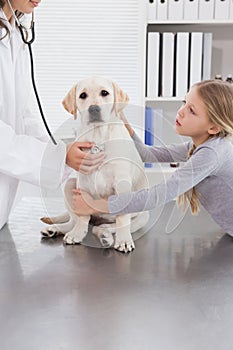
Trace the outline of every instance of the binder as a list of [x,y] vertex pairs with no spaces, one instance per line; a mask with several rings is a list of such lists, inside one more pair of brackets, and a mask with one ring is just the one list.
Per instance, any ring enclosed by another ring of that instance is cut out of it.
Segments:
[[230,0],[215,0],[215,14],[214,18],[217,19],[229,19],[230,9]]
[[184,19],[187,20],[194,20],[198,19],[198,18],[199,0],[184,0]]
[[162,35],[162,84],[162,88],[161,95],[164,97],[169,97],[173,96],[174,71],[174,33],[168,32],[164,32]]
[[[152,108],[148,107],[146,107],[145,110],[145,144],[148,145],[153,145],[154,140],[153,129],[153,117]],[[152,164],[150,163],[145,163],[145,167],[148,167],[146,168],[152,167]]]
[[190,68],[189,83],[189,87],[190,87],[195,83],[201,81],[202,75],[202,55],[203,37],[203,33],[201,32],[192,32],[190,37],[191,41],[190,50]]
[[153,98],[158,97],[159,72],[159,46],[160,36],[158,32],[150,32],[148,33],[147,54],[147,92],[146,94],[148,98]]
[[168,0],[157,0],[157,20],[167,20],[168,18]]
[[203,54],[202,73],[202,80],[206,80],[211,79],[211,72],[212,54],[212,42],[213,34],[211,33],[203,33]]
[[145,110],[145,144],[149,145],[153,145],[154,136],[153,133],[153,117],[152,108],[150,107],[146,107]]
[[175,83],[175,94],[177,97],[184,98],[187,92],[188,88],[188,82],[189,60],[189,33],[187,32],[177,32],[176,39],[176,71],[175,78],[176,76]]
[[184,1],[185,0],[169,0],[168,5],[168,19],[171,20],[181,20],[183,19]]
[[148,22],[152,22],[156,20],[157,17],[156,12],[156,0],[147,0],[147,18]]
[[214,0],[199,0],[199,18],[200,20],[204,20],[213,19],[214,17]]
[[[163,110],[159,108],[155,108],[147,107],[145,109],[145,144],[152,146],[152,145],[159,146],[163,145],[163,119],[164,121],[163,114]],[[145,167],[152,167],[152,163],[145,163]]]

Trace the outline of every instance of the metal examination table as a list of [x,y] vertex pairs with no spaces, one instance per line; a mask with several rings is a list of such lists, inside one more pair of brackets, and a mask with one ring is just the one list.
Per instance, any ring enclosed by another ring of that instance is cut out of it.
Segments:
[[12,214],[9,223],[0,232],[0,350],[97,350],[101,349],[112,350],[128,349],[133,350],[233,350],[233,239],[219,229],[203,209],[199,217],[192,217],[188,212],[183,218],[174,203],[150,212],[150,221],[144,232],[138,232],[135,252],[126,255],[112,250],[93,247],[94,241],[90,240],[92,247],[83,245],[73,246],[64,246],[61,238],[42,240],[39,231],[43,225],[39,220],[40,216],[46,215],[44,206],[40,198],[28,197],[22,199]]

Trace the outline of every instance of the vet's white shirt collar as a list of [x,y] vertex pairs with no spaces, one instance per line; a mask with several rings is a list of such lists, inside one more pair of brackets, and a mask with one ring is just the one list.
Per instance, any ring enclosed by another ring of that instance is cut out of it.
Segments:
[[9,42],[11,37],[15,31],[16,29],[15,20],[16,19],[12,18],[12,23],[9,22],[3,10],[1,8],[0,10],[0,18],[2,19],[9,31],[9,35],[5,36],[6,34],[6,29],[4,28],[0,28],[0,37],[5,37],[0,41],[4,44],[7,45]]

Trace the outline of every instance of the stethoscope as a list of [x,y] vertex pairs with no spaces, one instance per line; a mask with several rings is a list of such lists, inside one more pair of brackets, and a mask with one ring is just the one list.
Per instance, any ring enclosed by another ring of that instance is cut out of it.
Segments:
[[26,36],[28,33],[22,25],[16,15],[11,5],[9,0],[7,0],[7,2],[14,18],[17,26],[20,32],[22,40],[28,47],[30,56],[31,72],[31,78],[33,87],[37,102],[40,113],[41,116],[46,129],[52,141],[56,146],[57,144],[47,124],[43,111],[40,100],[35,81],[34,74],[34,64],[32,50],[31,44],[34,42],[35,38],[35,27],[34,18],[34,14],[32,11],[32,16],[30,28],[31,32],[31,37],[28,41]]

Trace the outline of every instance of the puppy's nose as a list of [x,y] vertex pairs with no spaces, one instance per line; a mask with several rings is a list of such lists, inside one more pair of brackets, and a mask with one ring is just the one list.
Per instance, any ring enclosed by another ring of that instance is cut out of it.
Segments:
[[99,114],[101,110],[99,106],[97,105],[91,105],[88,110],[89,113],[92,114]]
[[89,116],[89,122],[100,122],[102,121],[101,114],[101,108],[97,105],[92,105],[88,108]]

